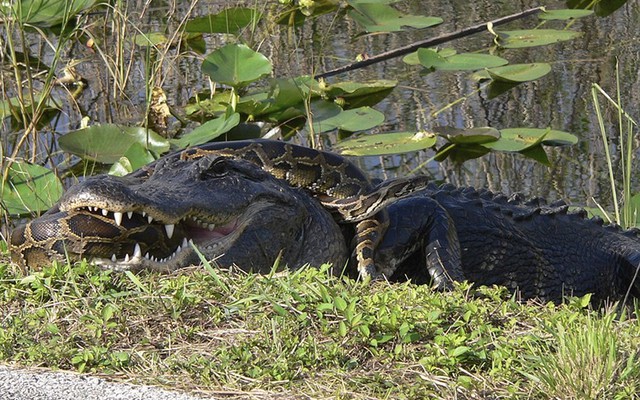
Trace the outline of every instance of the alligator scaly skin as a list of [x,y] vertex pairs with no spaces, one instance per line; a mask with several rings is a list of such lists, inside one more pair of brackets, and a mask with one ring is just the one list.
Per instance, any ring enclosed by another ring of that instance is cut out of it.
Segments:
[[[41,217],[14,231],[11,238],[12,256],[19,263],[34,266],[54,259],[89,257],[104,267],[119,269],[155,269],[169,271],[200,262],[193,248],[198,247],[206,257],[224,266],[237,265],[246,270],[268,272],[276,261],[294,268],[307,264],[333,263],[337,273],[341,270],[361,235],[362,222],[375,223],[377,216],[355,223],[327,211],[317,197],[327,193],[345,177],[366,190],[346,196],[345,202],[366,205],[367,197],[395,185],[386,182],[373,191],[361,172],[338,156],[296,146],[269,142],[270,149],[282,148],[300,154],[311,176],[330,177],[325,186],[296,188],[289,185],[296,178],[294,169],[278,179],[261,169],[260,163],[220,156],[196,149],[170,155],[125,177],[100,176],[91,178],[71,188],[55,207]],[[517,197],[510,198],[484,190],[432,185],[389,202],[382,202],[386,232],[369,245],[378,272],[392,280],[411,279],[418,283],[434,282],[443,288],[446,282],[466,279],[482,285],[503,284],[524,298],[560,301],[566,295],[593,293],[596,301],[640,295],[640,280],[636,277],[640,263],[640,242],[635,231],[623,231],[614,226],[604,226],[601,220],[587,218],[584,212],[570,213],[565,203],[547,204],[541,199],[525,201]],[[328,160],[339,169],[349,165],[349,174],[325,174],[333,168],[317,171],[312,160]],[[357,275],[355,267],[351,264],[350,273]],[[306,182],[320,182],[316,177]]]

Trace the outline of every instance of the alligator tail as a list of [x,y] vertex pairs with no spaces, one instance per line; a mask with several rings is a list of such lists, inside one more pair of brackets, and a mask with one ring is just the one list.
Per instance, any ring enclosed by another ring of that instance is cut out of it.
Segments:
[[625,290],[624,303],[626,303],[629,298],[636,297],[636,298],[640,297],[640,251],[634,251],[625,257],[626,261],[623,265],[621,273],[622,277],[623,287]]

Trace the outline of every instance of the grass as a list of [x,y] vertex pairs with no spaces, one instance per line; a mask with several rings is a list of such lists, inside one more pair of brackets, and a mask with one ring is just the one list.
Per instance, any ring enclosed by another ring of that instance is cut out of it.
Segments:
[[[132,381],[204,393],[249,393],[275,397],[305,394],[313,398],[435,398],[620,399],[640,397],[639,315],[637,308],[629,315],[614,309],[592,311],[581,298],[559,306],[514,302],[503,288],[473,290],[464,284],[449,294],[436,292],[425,286],[377,282],[370,286],[328,276],[325,271],[313,269],[266,276],[197,268],[187,269],[171,275],[109,273],[87,265],[54,265],[41,271],[26,274],[7,262],[0,263],[0,363],[77,371],[108,376],[111,380]],[[176,19],[177,29],[166,41],[172,45],[147,47],[144,52],[132,46],[132,38],[143,33],[137,26],[142,15],[132,17],[126,3],[116,2],[93,27],[84,21],[70,25],[57,42],[49,41],[46,31],[25,31],[17,22],[7,21],[7,30],[19,33],[6,36],[6,63],[13,75],[3,88],[3,99],[17,98],[10,111],[20,123],[19,133],[3,153],[30,158],[52,151],[37,132],[47,121],[47,110],[57,89],[56,79],[71,43],[86,35],[110,76],[113,87],[106,92],[117,102],[132,95],[126,90],[134,72],[143,74],[145,99],[184,55],[177,37],[192,9]],[[38,37],[49,56],[49,64],[39,76],[36,69],[24,68],[20,55]],[[620,143],[632,143],[632,125],[619,100],[615,101],[621,128]],[[631,153],[627,152],[624,159],[625,179],[631,176]],[[143,72],[134,70],[134,60],[143,60]],[[625,184],[625,198],[630,198],[629,185]],[[3,172],[6,177],[8,162],[4,161]]]
[[610,311],[593,311],[585,307],[586,299],[574,299],[564,305],[521,304],[510,299],[506,291],[498,288],[472,290],[463,284],[451,293],[438,293],[425,286],[379,282],[370,285],[328,276],[325,270],[311,269],[265,276],[193,267],[172,275],[111,273],[83,264],[73,266],[58,264],[27,276],[8,263],[0,266],[0,360],[6,363],[94,373],[122,380],[213,394],[221,390],[291,396],[304,394],[314,398],[487,398],[632,398],[640,395],[640,367],[636,340],[640,335],[639,319]]

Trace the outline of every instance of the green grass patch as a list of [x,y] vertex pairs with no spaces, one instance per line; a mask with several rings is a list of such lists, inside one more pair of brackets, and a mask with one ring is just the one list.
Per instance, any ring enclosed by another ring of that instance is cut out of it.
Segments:
[[[503,288],[473,290],[464,284],[452,292],[439,293],[426,286],[378,282],[368,285],[328,275],[325,269],[308,269],[264,276],[231,271],[190,268],[171,275],[111,273],[83,264],[73,266],[60,264],[26,275],[11,265],[0,265],[0,362],[94,373],[140,382],[208,393],[224,389],[308,395],[312,397],[364,398],[467,398],[489,395],[530,398],[630,398],[639,394],[638,342],[640,322],[621,313],[590,311],[581,298],[560,306],[514,302]],[[585,390],[575,387],[584,376],[592,376]]]

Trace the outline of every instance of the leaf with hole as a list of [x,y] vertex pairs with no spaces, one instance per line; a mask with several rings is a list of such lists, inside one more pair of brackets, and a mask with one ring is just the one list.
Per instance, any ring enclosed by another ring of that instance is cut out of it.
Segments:
[[421,16],[404,14],[393,8],[385,4],[371,3],[363,3],[350,1],[349,5],[354,8],[348,12],[348,15],[364,28],[368,32],[386,32],[401,31],[404,27],[421,28],[425,28],[440,24],[444,21],[440,18],[436,17]]
[[571,40],[581,36],[581,33],[575,31],[547,29],[536,29],[532,30],[497,31],[498,36],[497,40],[500,47],[507,48],[521,48],[541,46],[557,43],[559,42]]
[[230,44],[218,49],[208,55],[203,62],[202,67],[202,71],[209,76],[213,81],[238,88],[246,85],[272,73],[272,67],[271,62],[263,55],[242,44]]
[[254,8],[240,7],[235,7],[222,10],[221,12],[192,19],[187,22],[185,26],[185,32],[194,33],[223,33],[232,34],[242,29],[251,24],[254,25],[262,18],[262,14]]
[[351,138],[340,142],[333,149],[344,155],[364,156],[397,154],[422,150],[433,147],[436,143],[436,137],[433,133],[417,132],[394,132],[390,133],[363,135],[355,138]]
[[29,163],[22,161],[14,161],[9,168],[7,180],[2,187],[1,195],[3,204],[7,212],[11,215],[24,215],[30,213],[43,211],[48,209],[59,199],[63,192],[63,186],[59,179],[53,171],[39,165]]
[[140,127],[130,127],[114,124],[92,125],[87,128],[70,132],[60,137],[58,141],[61,148],[66,151],[88,160],[109,164],[117,162],[129,149],[136,142],[148,151],[158,155],[169,150],[169,141],[151,130]]

